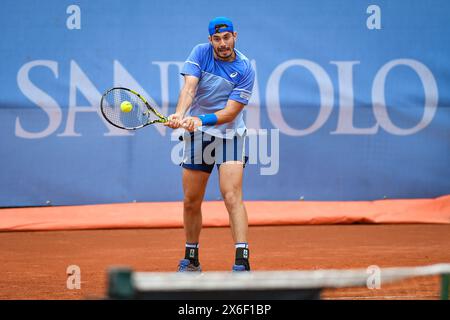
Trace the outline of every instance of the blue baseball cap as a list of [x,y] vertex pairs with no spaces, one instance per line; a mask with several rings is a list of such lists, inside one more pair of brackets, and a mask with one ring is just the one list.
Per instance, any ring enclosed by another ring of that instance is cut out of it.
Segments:
[[230,32],[234,32],[233,24],[230,19],[229,19],[225,17],[216,17],[209,22],[209,35],[211,36],[214,34],[228,31]]

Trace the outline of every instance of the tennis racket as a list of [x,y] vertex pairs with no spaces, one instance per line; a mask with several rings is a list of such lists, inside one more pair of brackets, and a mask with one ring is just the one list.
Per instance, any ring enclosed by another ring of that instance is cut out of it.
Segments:
[[[147,100],[138,93],[131,89],[120,87],[115,87],[106,91],[102,96],[100,104],[102,114],[109,123],[119,128],[129,130],[135,130],[156,123],[164,123],[169,120],[154,109],[147,101]],[[121,106],[122,104],[127,102],[131,103],[131,110],[126,109],[124,112]]]

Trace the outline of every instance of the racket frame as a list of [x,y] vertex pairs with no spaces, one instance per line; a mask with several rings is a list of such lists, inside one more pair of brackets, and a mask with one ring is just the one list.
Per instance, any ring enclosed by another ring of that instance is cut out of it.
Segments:
[[[158,123],[164,123],[168,121],[167,117],[164,116],[151,106],[144,97],[137,92],[131,89],[123,87],[114,87],[107,90],[102,96],[100,103],[100,107],[103,117],[112,125],[121,129],[130,130],[134,130],[139,129],[151,124]],[[107,94],[114,90],[118,89],[125,90],[130,92],[137,96],[141,101],[143,101],[147,108],[147,113],[153,112],[152,113],[159,118],[158,119],[152,120],[146,123],[136,127],[126,127],[120,126],[112,122],[106,115],[103,110],[103,101]]]

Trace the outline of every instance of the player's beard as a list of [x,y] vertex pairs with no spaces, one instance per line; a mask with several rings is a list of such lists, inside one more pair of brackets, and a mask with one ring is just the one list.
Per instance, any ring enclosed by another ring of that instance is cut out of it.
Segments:
[[[214,48],[214,50],[215,52],[218,57],[225,60],[231,58],[233,54],[234,48],[234,43],[230,46],[228,46],[217,48],[218,49]],[[224,50],[225,49],[227,50]]]

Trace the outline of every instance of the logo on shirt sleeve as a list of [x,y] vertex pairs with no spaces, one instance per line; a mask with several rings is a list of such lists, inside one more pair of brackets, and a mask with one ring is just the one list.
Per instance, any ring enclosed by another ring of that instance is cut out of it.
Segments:
[[236,72],[234,72],[230,74],[230,77],[233,78],[237,76],[239,74]]
[[251,96],[250,94],[245,92],[241,92],[240,95],[241,98],[247,100],[249,100]]

